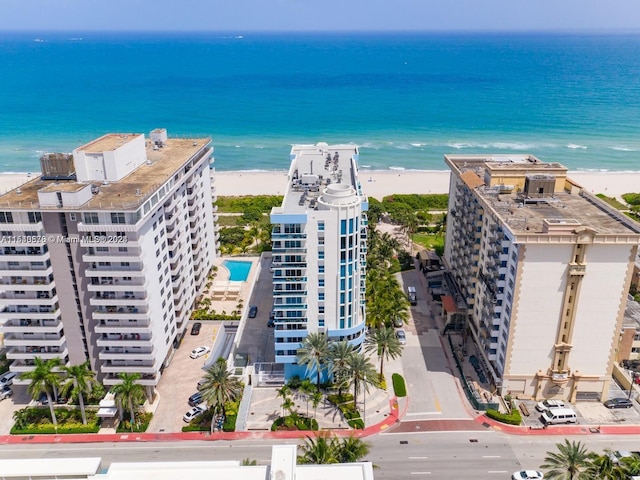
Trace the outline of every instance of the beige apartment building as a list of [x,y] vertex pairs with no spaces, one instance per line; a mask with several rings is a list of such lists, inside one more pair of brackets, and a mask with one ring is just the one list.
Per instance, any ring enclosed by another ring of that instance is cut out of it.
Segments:
[[157,128],[148,138],[141,134],[108,134],[74,150],[72,154],[46,154],[41,158],[42,175],[0,197],[0,317],[11,371],[24,372],[33,369],[34,358],[61,358],[65,364],[75,365],[89,360],[100,381],[107,385],[117,384],[119,372],[140,373],[140,382],[152,390],[185,330],[196,298],[202,288],[216,255],[218,235],[212,203],[215,199],[210,179],[211,146],[209,138],[184,139],[168,138],[166,130]]
[[527,398],[559,398],[570,400],[606,397],[615,359],[640,237],[640,226],[567,178],[567,169],[559,163],[545,163],[530,155],[467,155],[444,157],[451,173],[445,259],[453,287],[452,297],[463,315],[465,331],[477,347],[491,383],[497,392]]

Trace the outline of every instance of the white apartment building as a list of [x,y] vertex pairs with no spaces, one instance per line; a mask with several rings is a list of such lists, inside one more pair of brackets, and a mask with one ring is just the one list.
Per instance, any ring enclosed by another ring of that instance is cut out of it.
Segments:
[[281,207],[273,208],[271,213],[273,257],[273,290],[275,318],[275,362],[283,364],[286,378],[296,375],[307,376],[306,367],[296,365],[296,354],[302,340],[310,333],[322,332],[335,341],[346,340],[358,348],[365,338],[365,319],[366,235],[368,202],[362,191],[358,176],[358,148],[352,145],[329,145],[324,142],[316,145],[294,145],[291,151],[291,163],[288,174],[288,187]]
[[570,400],[606,397],[608,390],[640,237],[640,226],[567,178],[567,169],[559,163],[545,163],[530,155],[444,156],[451,172],[445,258],[454,289],[452,295],[466,315],[466,330],[477,346],[492,383],[499,392],[538,399],[552,397]]
[[47,154],[41,159],[43,175],[0,197],[0,301],[3,306],[0,318],[12,371],[23,372],[32,370],[34,358],[62,358],[64,363],[75,365],[88,360],[104,385],[114,385],[120,372],[141,373],[140,383],[151,388],[158,383],[161,371],[185,330],[197,296],[215,259],[218,235],[212,203],[215,199],[209,173],[212,150],[209,138],[185,139],[167,138],[166,129],[155,129],[148,140],[141,134],[108,134],[74,150],[72,154]]

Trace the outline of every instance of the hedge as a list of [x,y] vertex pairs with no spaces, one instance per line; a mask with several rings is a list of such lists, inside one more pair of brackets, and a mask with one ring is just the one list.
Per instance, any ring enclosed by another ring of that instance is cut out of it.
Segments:
[[58,425],[57,430],[52,423],[34,425],[30,427],[19,429],[14,426],[10,431],[10,434],[15,435],[53,434],[76,434],[97,433],[101,427],[97,424],[89,424],[85,425],[72,423],[67,425]]
[[406,397],[406,387],[404,379],[400,374],[394,373],[392,376],[392,380],[394,391],[396,397]]
[[500,422],[512,425],[520,425],[522,421],[521,415],[517,408],[512,405],[511,413],[508,414],[504,414],[492,409],[485,410],[488,417]]

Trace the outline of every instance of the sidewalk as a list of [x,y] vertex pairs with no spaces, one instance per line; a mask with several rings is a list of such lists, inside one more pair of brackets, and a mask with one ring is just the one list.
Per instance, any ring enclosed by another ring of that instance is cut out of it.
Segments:
[[500,431],[507,434],[516,435],[545,435],[549,436],[556,435],[566,436],[573,435],[627,435],[640,435],[640,425],[595,425],[591,426],[583,425],[555,425],[544,428],[534,428],[504,424],[491,419],[485,415],[480,415],[474,419],[488,428]]

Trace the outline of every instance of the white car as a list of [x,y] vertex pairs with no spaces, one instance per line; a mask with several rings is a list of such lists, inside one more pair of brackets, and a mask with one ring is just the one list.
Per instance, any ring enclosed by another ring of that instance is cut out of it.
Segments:
[[208,408],[206,404],[202,403],[192,408],[187,412],[183,415],[183,421],[188,423],[206,412]]
[[512,480],[543,480],[544,476],[541,472],[532,470],[525,470],[521,471],[515,472],[512,475]]
[[545,400],[537,403],[536,408],[539,412],[543,413],[551,408],[564,408],[566,403],[561,400],[556,400],[551,399]]
[[405,345],[406,343],[406,333],[403,329],[399,329],[397,330],[396,331],[396,336],[398,340],[401,345]]
[[0,389],[0,401],[5,399],[13,395],[13,393],[12,389],[8,386],[5,386]]
[[196,359],[205,355],[209,353],[210,352],[210,348],[206,346],[201,346],[196,348],[190,353],[190,358],[195,359]]
[[1,376],[0,377],[0,388],[6,386],[11,386],[13,383],[13,379],[19,374],[16,372],[7,372]]

